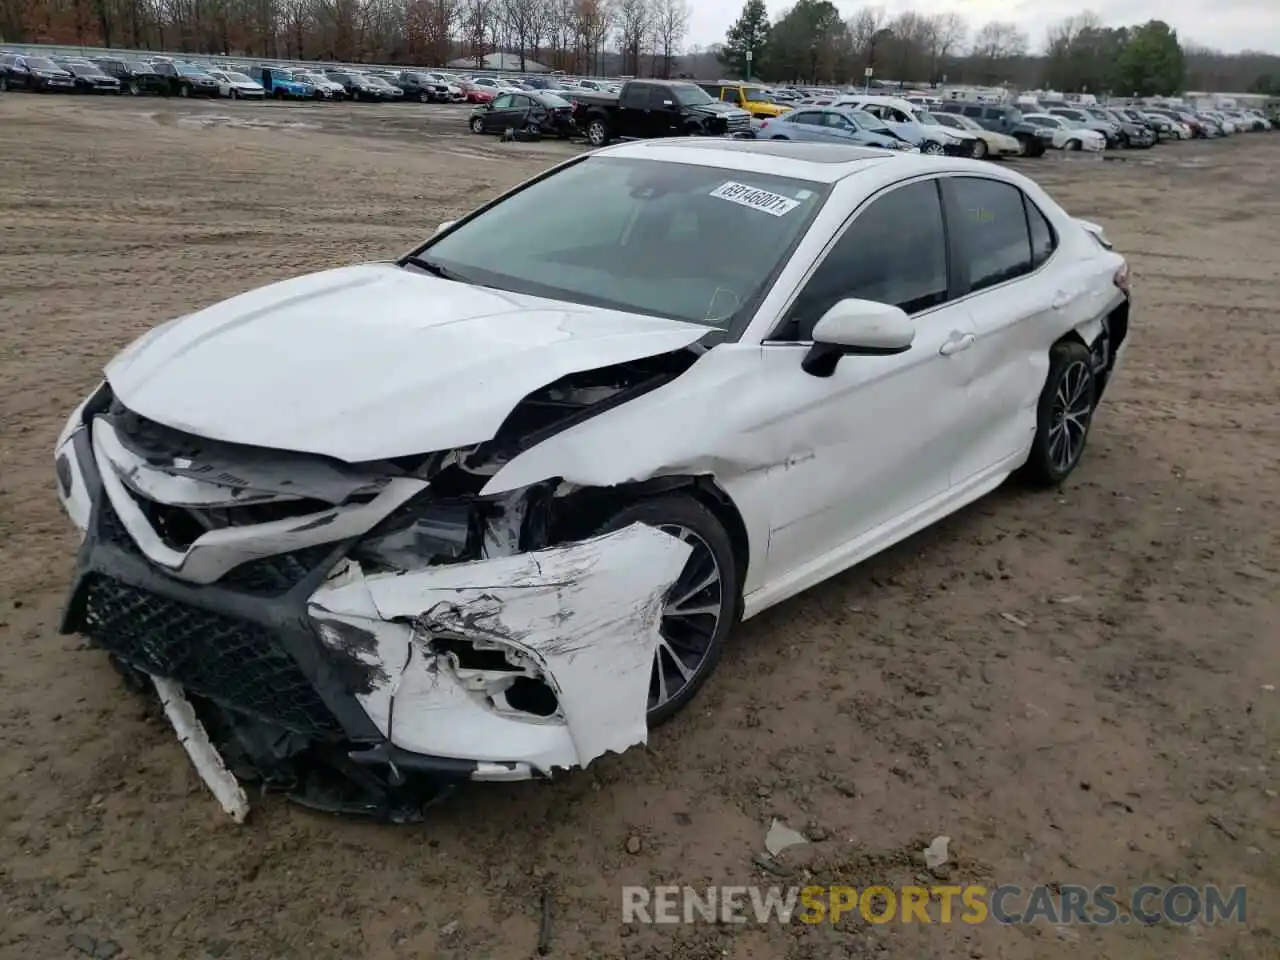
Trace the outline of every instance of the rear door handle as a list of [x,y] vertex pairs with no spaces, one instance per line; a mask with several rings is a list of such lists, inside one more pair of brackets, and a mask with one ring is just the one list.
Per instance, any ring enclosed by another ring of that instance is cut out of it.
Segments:
[[943,343],[939,350],[940,355],[949,356],[966,350],[972,346],[976,341],[976,336],[972,333],[967,333],[962,336],[951,339]]

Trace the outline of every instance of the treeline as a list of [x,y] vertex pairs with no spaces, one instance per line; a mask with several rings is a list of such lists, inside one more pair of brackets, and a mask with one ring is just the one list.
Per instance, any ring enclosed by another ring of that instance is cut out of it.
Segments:
[[970,24],[957,13],[930,15],[909,11],[891,17],[880,7],[864,7],[845,19],[829,0],[801,0],[772,20],[762,0],[748,0],[721,45],[686,51],[688,0],[0,0],[0,41],[122,47],[255,57],[440,65],[456,59],[471,59],[479,66],[487,54],[507,51],[522,70],[521,57],[574,73],[714,77],[729,75],[821,84],[860,83],[869,67],[877,78],[917,83],[1007,84],[1023,88],[1048,87],[1066,92],[1165,94],[1187,89],[1280,93],[1280,55],[1249,52],[1233,55],[1181,44],[1175,31],[1162,21],[1108,28],[1089,11],[1055,24],[1044,38],[1032,38],[1008,21]]
[[728,29],[724,44],[713,52],[723,70],[770,80],[828,84],[859,81],[869,67],[875,77],[917,83],[1007,84],[1021,88],[1049,87],[1060,91],[1148,95],[1171,94],[1187,89],[1205,89],[1268,92],[1273,78],[1280,83],[1280,57],[1258,53],[1227,55],[1204,49],[1184,49],[1174,29],[1160,20],[1116,28],[1104,27],[1096,14],[1085,12],[1054,25],[1038,43],[1011,22],[991,21],[973,27],[957,13],[926,15],[909,11],[890,18],[882,7],[864,7],[845,19],[829,0],[800,0],[776,18],[770,19],[763,0],[747,0],[738,19]]
[[0,40],[86,46],[107,46],[255,57],[439,65],[458,58],[474,59],[479,66],[486,54],[512,52],[520,69],[525,59],[574,72],[599,72],[608,51],[621,51],[625,73],[671,74],[684,41],[688,19],[686,0],[0,0]]

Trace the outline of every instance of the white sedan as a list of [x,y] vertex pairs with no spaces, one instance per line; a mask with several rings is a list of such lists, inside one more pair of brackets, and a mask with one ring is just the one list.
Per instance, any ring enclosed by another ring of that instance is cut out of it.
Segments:
[[62,631],[86,634],[132,679],[155,687],[205,780],[237,819],[247,808],[239,778],[297,782],[307,803],[335,798],[311,787],[343,778],[348,808],[410,817],[442,782],[536,778],[645,742],[648,730],[686,706],[713,671],[734,625],[868,558],[992,491],[1014,472],[1054,489],[1080,464],[1093,413],[1128,344],[1128,267],[1098,226],[1073,218],[1030,178],[990,164],[836,145],[700,138],[639,141],[580,155],[451,224],[398,260],[349,266],[278,282],[176,319],[147,333],[107,364],[104,381],[71,416],[55,446],[57,492],[83,537]]
[[218,69],[210,69],[209,74],[219,83],[219,96],[234,99],[252,99],[261,100],[265,99],[265,92],[263,86],[245,74],[234,71]]
[[1056,149],[1097,152],[1105,150],[1106,140],[1103,134],[1085,127],[1077,121],[1062,116],[1040,113],[1027,113],[1022,116],[1023,121],[1053,130],[1053,145]]
[[1023,153],[1024,145],[1014,137],[988,130],[970,118],[957,114],[938,112],[930,115],[939,125],[969,133],[979,138],[983,144],[983,150],[974,153],[975,158],[1010,156],[1017,156]]

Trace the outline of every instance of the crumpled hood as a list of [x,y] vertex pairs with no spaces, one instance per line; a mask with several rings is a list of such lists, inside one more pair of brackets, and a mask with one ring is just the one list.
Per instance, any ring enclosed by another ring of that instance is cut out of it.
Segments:
[[379,262],[312,274],[254,290],[151,330],[111,361],[104,372],[116,395],[130,410],[168,426],[212,439],[330,456],[350,463],[445,450],[490,440],[513,407],[530,392],[566,375],[681,349],[708,332],[700,325],[571,304],[447,281]]

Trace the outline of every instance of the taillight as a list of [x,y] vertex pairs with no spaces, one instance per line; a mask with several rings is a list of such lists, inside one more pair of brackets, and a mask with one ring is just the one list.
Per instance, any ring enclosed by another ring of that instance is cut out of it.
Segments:
[[1130,292],[1130,277],[1128,264],[1125,261],[1116,272],[1113,279],[1115,286],[1128,296]]

